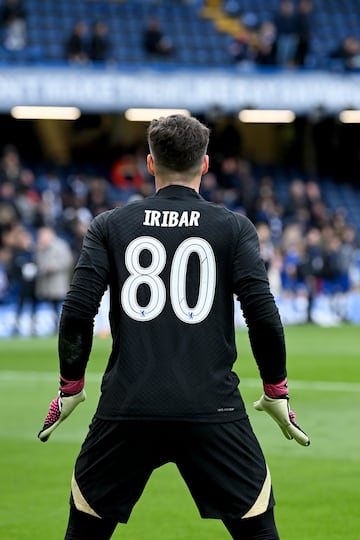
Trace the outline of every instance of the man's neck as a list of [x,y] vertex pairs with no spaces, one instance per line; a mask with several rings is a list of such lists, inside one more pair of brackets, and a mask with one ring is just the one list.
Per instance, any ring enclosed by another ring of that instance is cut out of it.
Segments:
[[192,179],[186,179],[174,176],[176,177],[169,179],[170,178],[165,179],[163,178],[155,177],[155,186],[156,192],[163,188],[174,185],[186,187],[194,190],[199,193],[201,178],[195,177]]

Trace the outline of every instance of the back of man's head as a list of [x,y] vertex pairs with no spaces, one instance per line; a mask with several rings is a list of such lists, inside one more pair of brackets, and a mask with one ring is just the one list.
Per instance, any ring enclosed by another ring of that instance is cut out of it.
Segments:
[[172,171],[182,173],[196,174],[201,170],[203,159],[206,154],[209,141],[210,130],[195,118],[179,114],[166,117],[162,117],[151,122],[148,129],[148,144],[156,166],[157,172],[161,174],[165,174]]

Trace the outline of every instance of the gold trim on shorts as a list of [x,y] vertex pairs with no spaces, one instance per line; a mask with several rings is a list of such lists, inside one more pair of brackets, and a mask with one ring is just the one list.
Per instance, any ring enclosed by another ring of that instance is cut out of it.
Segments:
[[253,517],[261,514],[265,512],[268,508],[270,498],[271,490],[271,476],[268,467],[266,467],[267,473],[261,490],[258,497],[253,505],[246,514],[242,516],[242,519]]
[[71,484],[71,489],[74,502],[76,509],[80,511],[95,517],[102,519],[91,507],[86,500],[81,492],[77,482],[73,473]]

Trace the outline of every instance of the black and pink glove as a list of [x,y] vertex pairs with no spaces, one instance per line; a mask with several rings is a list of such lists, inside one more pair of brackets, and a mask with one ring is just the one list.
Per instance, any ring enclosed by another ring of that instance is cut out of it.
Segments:
[[42,430],[38,433],[38,437],[42,442],[46,442],[52,433],[58,426],[61,422],[67,418],[79,403],[85,400],[86,396],[84,389],[84,377],[77,381],[71,381],[64,379],[61,375],[60,380],[60,385],[58,395],[50,404],[49,411],[46,417]]
[[264,393],[259,400],[254,403],[254,408],[259,411],[265,411],[275,420],[280,427],[285,437],[290,440],[294,439],[300,444],[307,447],[310,443],[310,440],[306,433],[299,426],[296,421],[295,413],[289,408],[289,397],[288,393],[287,380],[285,379],[279,383],[273,384],[263,383]]

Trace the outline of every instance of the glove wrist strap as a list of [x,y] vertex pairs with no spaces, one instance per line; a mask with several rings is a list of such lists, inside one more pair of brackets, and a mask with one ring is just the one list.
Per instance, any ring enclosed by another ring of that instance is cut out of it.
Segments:
[[69,395],[73,395],[78,393],[81,392],[84,387],[84,375],[80,380],[72,381],[68,380],[61,376],[60,377],[60,391],[64,396]]
[[265,395],[269,397],[274,399],[283,398],[287,399],[289,396],[288,397],[288,392],[287,379],[286,378],[281,381],[275,384],[266,383],[264,380],[263,385],[263,387]]

